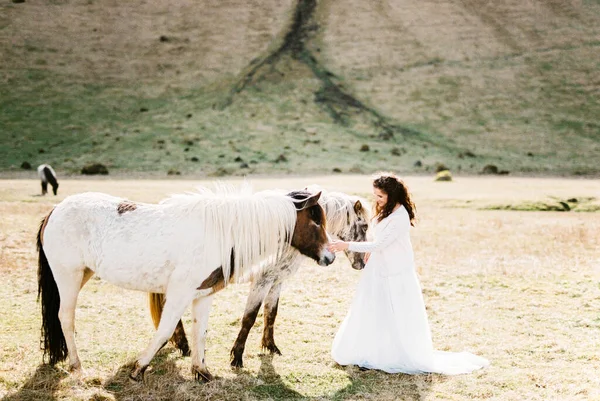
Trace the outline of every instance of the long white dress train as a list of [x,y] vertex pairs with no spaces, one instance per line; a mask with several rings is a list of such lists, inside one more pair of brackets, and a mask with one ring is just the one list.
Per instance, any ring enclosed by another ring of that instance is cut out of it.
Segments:
[[434,350],[428,321],[420,284],[415,269],[414,258],[409,234],[410,222],[406,209],[402,206],[374,226],[375,242],[350,242],[349,250],[357,252],[372,252],[363,271],[350,309],[335,337],[332,348],[332,357],[339,365],[357,365],[364,368],[381,370],[390,373],[401,373],[414,374],[431,372],[451,375],[468,373],[490,364],[486,359],[467,352],[454,353]]

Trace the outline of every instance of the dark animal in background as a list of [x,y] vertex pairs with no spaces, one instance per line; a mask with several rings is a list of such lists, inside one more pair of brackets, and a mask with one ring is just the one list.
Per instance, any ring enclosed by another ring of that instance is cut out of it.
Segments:
[[55,172],[51,166],[47,164],[41,164],[37,169],[39,176],[41,180],[42,191],[42,195],[46,195],[48,191],[47,192],[48,182],[52,187],[54,195],[57,195],[57,191],[59,186]]

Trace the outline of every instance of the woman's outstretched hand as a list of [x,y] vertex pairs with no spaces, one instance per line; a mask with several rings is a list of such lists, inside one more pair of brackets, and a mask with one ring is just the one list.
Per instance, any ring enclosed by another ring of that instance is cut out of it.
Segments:
[[336,252],[341,251],[348,249],[348,242],[346,242],[339,240],[334,240],[329,243],[328,249],[332,252]]

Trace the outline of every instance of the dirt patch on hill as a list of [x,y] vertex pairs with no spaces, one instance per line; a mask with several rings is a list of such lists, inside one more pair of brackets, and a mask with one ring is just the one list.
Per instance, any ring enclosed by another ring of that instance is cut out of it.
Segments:
[[163,85],[199,86],[238,72],[258,54],[265,50],[281,27],[292,1],[263,1],[250,4],[241,0],[229,0],[200,3],[188,0],[167,3],[154,0],[143,0],[99,2],[81,1],[40,2],[28,1],[22,4],[5,3],[0,6],[0,26],[4,26],[4,38],[0,42],[0,51],[3,55],[0,66],[4,70],[20,69],[33,67],[53,70],[81,81],[141,82]]

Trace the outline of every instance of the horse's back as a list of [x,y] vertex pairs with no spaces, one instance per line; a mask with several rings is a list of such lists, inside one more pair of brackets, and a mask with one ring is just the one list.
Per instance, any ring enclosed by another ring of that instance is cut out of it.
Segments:
[[116,215],[117,206],[124,200],[107,194],[92,192],[88,192],[69,196],[59,203],[50,214],[44,233],[44,249],[67,247],[73,248],[94,246],[95,237],[102,230],[106,231],[110,224],[110,216],[113,209]]
[[48,171],[53,175],[56,177],[56,174],[51,166],[47,164],[42,164],[38,166],[37,170],[39,177],[42,181],[47,182],[49,181],[49,177],[47,177],[46,172]]
[[83,205],[91,203],[111,203],[119,202],[125,199],[104,193],[96,192],[85,192],[82,193],[71,195],[65,198],[60,204],[78,204]]
[[[83,259],[89,260],[104,251],[105,244],[121,236],[127,236],[128,227],[134,230],[134,225],[130,221],[125,222],[119,212],[119,205],[125,204],[128,200],[107,194],[94,192],[88,192],[69,196],[57,205],[50,215],[45,231],[45,239],[44,248],[51,247],[58,249],[67,247],[80,254]],[[67,253],[63,250],[59,253],[63,255]]]
[[[175,266],[182,264],[192,265],[194,254],[202,244],[201,231],[194,230],[195,220],[187,215],[183,215],[169,206],[140,203],[102,193],[83,193],[68,197],[55,208],[50,217],[46,230],[44,249],[49,248],[47,253],[51,266],[54,259],[56,265],[84,266],[92,270],[100,277],[121,287],[152,292],[164,292],[169,277]],[[204,254],[199,254],[200,261],[206,259]],[[210,264],[215,269],[219,264],[215,262]]]
[[99,214],[103,214],[110,210],[115,210],[115,215],[117,210],[118,205],[126,201],[125,199],[103,193],[95,192],[86,192],[69,196],[57,205],[53,212],[52,216],[69,215],[71,218],[76,217],[80,219],[87,219]]

